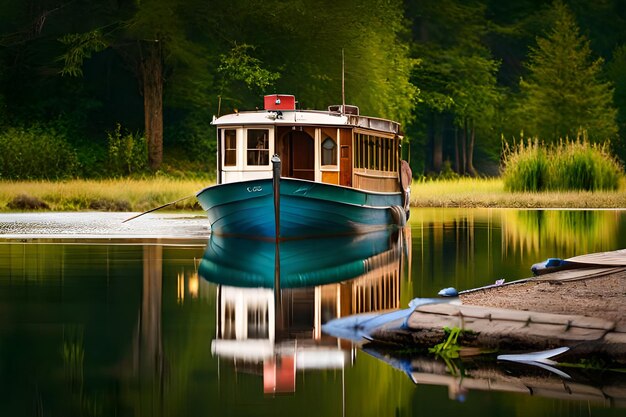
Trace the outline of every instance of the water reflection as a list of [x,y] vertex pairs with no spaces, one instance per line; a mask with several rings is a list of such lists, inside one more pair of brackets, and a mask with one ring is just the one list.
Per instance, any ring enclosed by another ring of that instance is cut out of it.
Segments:
[[561,253],[580,254],[597,252],[599,248],[612,248],[616,246],[617,240],[616,232],[619,226],[620,216],[618,211],[598,210],[591,211],[583,210],[531,210],[527,211],[515,210],[503,211],[503,218],[504,252],[519,252],[520,256],[536,254],[544,246],[552,247]]
[[384,311],[399,308],[401,277],[407,270],[410,230],[391,229],[373,233],[324,239],[313,239],[276,243],[216,236],[211,238],[199,267],[199,274],[209,281],[218,283],[216,336],[210,345],[213,354],[232,363],[236,371],[263,375],[263,392],[268,393],[294,392],[296,388],[296,372],[314,369],[343,369],[354,362],[356,345],[322,334],[322,325],[331,319],[359,313]]
[[[513,408],[518,414],[567,415],[590,409],[606,415],[623,415],[623,409],[602,409],[598,406],[624,407],[623,384],[615,373],[565,369],[575,381],[561,384],[576,393],[579,389],[607,397],[591,403],[543,385],[531,385],[526,378],[532,377],[555,386],[562,380],[540,369],[531,371],[497,363],[492,358],[457,361],[456,376],[435,357],[383,352],[326,336],[320,326],[331,319],[373,311],[404,308],[413,297],[434,297],[441,288],[452,286],[462,289],[488,284],[499,278],[513,279],[529,277],[531,264],[551,256],[568,257],[583,253],[626,248],[625,211],[544,211],[437,209],[413,211],[409,233],[386,233],[327,241],[279,246],[280,267],[282,286],[279,299],[273,291],[275,276],[275,244],[264,249],[220,240],[162,242],[133,240],[99,241],[33,241],[29,239],[0,242],[0,415],[198,415],[267,416],[292,414],[369,416],[388,415],[498,415]],[[508,381],[520,377],[534,390],[533,398],[503,388],[497,372]],[[468,388],[464,404],[447,399]],[[264,394],[295,390],[297,394],[276,396]],[[488,382],[491,392],[473,386]],[[161,228],[177,228],[177,219]]]
[[405,373],[414,384],[441,386],[447,388],[449,399],[464,402],[471,396],[479,392],[493,392],[510,393],[556,399],[566,399],[572,401],[588,401],[604,407],[626,407],[626,383],[619,372],[611,372],[573,367],[561,368],[567,371],[569,378],[565,379],[555,374],[521,364],[498,362],[478,357],[468,357],[446,361],[438,360],[431,356],[390,351],[379,350],[375,347],[365,346],[364,351]]
[[531,276],[530,266],[551,257],[567,258],[588,253],[616,250],[626,247],[626,212],[619,210],[524,210],[502,209],[456,209],[421,209],[412,211],[411,224],[413,239],[413,257],[412,280],[402,302],[407,303],[413,297],[428,297],[436,295],[441,288],[452,286],[462,290],[490,284],[499,279],[510,281]]

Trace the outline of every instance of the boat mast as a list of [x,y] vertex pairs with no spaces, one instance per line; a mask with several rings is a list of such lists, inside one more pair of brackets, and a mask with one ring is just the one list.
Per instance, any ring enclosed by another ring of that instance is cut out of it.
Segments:
[[342,104],[341,113],[344,114],[345,110],[345,65],[344,50],[342,47]]

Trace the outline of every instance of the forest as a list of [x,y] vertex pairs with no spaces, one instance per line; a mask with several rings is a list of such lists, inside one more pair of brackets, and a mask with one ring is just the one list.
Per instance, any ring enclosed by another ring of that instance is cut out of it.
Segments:
[[214,172],[215,131],[210,123],[214,115],[261,107],[263,94],[282,93],[295,95],[301,108],[325,109],[329,105],[342,103],[342,62],[346,102],[359,106],[362,114],[401,121],[405,135],[403,150],[416,176],[499,176],[504,147],[530,139],[546,145],[577,139],[604,145],[622,162],[626,159],[626,10],[623,0],[519,0],[511,3],[494,0],[83,0],[3,0],[0,4],[0,179],[59,178],[97,178],[176,170]]

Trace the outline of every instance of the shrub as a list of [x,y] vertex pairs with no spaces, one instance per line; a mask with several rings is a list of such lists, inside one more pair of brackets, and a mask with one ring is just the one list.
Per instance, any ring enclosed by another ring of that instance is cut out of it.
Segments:
[[76,153],[63,137],[59,135],[52,129],[37,126],[26,129],[22,128],[9,128],[0,133],[0,178],[7,179],[58,179],[71,177],[75,175],[78,164]]
[[137,133],[123,132],[119,122],[113,132],[107,132],[108,140],[108,155],[109,173],[114,176],[125,175],[140,172],[146,168],[148,160],[147,143],[144,137]]
[[548,156],[545,151],[539,144],[538,140],[532,141],[528,140],[525,144],[523,140],[520,143],[510,148],[505,141],[503,181],[506,190],[513,191],[529,191],[534,192],[544,190],[548,179]]
[[556,145],[547,146],[540,144],[538,140],[521,142],[511,148],[505,143],[503,178],[506,189],[510,191],[576,190],[594,191],[599,190],[615,190],[619,188],[619,183],[622,176],[622,168],[615,158],[610,154],[608,144],[591,144],[584,137],[573,140],[562,140]]
[[7,207],[14,210],[30,210],[49,209],[48,204],[37,197],[35,197],[25,194],[19,194],[10,201],[8,202]]

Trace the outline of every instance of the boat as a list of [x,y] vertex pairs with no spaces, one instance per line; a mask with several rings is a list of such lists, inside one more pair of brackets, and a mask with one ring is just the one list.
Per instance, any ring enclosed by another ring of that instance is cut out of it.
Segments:
[[404,225],[408,217],[411,173],[407,162],[401,160],[402,133],[398,122],[360,115],[358,107],[345,105],[330,106],[324,111],[297,109],[295,95],[274,94],[264,97],[264,110],[231,113],[217,118],[211,122],[217,127],[217,184],[206,188],[196,194],[199,203],[206,212],[214,234],[234,236],[280,239],[304,238],[368,232],[394,225]]

